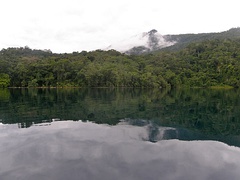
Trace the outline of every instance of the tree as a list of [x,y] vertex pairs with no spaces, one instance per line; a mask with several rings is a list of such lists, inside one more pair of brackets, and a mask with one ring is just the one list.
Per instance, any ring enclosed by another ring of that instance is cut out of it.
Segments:
[[9,75],[4,73],[0,73],[0,86],[1,88],[5,88],[9,86],[10,84],[10,79]]

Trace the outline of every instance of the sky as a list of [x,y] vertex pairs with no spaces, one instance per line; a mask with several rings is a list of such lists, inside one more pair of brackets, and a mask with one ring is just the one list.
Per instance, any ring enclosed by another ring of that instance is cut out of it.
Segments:
[[84,50],[89,51],[107,48],[110,44],[115,44],[132,36],[155,29],[162,35],[171,34],[201,33],[225,31],[234,27],[240,27],[240,12],[239,10],[240,0],[158,0],[2,0],[0,3],[0,49],[11,47],[22,47],[27,46],[33,49],[49,49],[53,52],[58,53],[70,53],[74,51],[80,52]]

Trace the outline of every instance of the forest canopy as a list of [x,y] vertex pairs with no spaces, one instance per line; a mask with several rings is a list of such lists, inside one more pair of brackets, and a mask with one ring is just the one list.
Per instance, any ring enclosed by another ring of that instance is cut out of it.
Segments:
[[178,51],[167,51],[153,52],[149,54],[141,55],[128,55],[112,50],[107,51],[99,50],[88,52],[85,51],[61,54],[57,54],[53,53],[49,50],[35,50],[27,47],[2,49],[0,52],[0,87],[130,87],[153,88],[201,87],[208,87],[215,86],[240,88],[240,39],[214,39],[190,44],[183,49]]

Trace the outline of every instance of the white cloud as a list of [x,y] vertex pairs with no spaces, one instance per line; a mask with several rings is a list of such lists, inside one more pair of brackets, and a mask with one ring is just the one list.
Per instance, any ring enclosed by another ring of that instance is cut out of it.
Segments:
[[149,32],[143,32],[145,33],[141,33],[116,43],[117,44],[112,44],[105,49],[107,50],[114,49],[118,51],[123,52],[127,51],[135,47],[140,46],[145,46],[145,47],[150,49],[153,50],[153,48],[161,48],[173,45],[176,42],[169,42],[166,40],[165,40],[163,36],[157,32],[151,37],[158,41],[157,45],[156,42],[152,42]]
[[112,126],[90,123],[66,121],[68,122],[54,122],[50,126],[34,127],[20,130],[12,125],[8,125],[8,127],[1,126],[0,137],[0,179],[32,179],[36,180],[51,179],[80,179],[115,179],[131,179],[135,180],[150,179],[162,179],[166,180],[191,179],[197,180],[210,179],[239,179],[240,173],[240,148],[229,146],[223,143],[215,141],[190,141],[168,140],[162,140],[155,143],[144,141],[149,135],[146,127],[141,127],[125,125]]
[[187,0],[180,1],[176,0],[147,0],[131,1],[127,0],[115,1],[104,0],[100,1],[96,0],[43,0],[39,1],[25,0],[10,0],[1,2],[0,19],[1,24],[0,35],[0,48],[5,48],[9,46],[23,46],[27,45],[32,48],[51,49],[55,52],[68,52],[86,50],[93,50],[99,48],[103,48],[115,42],[122,40],[139,33],[146,32],[154,28],[162,34],[195,33],[204,32],[223,31],[233,27],[240,26],[238,19],[240,12],[238,9],[240,3],[236,0],[222,1],[217,2],[205,0],[199,2]]

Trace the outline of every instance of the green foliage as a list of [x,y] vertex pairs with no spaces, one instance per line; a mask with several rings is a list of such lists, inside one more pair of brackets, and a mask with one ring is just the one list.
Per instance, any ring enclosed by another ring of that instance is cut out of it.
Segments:
[[169,50],[178,51],[183,49],[189,45],[189,44],[203,42],[201,41],[220,39],[218,40],[230,39],[235,40],[233,39],[240,38],[240,27],[236,28],[233,28],[227,31],[226,31],[219,33],[208,33],[190,34],[171,35],[166,35],[165,37],[168,41],[177,42],[175,45],[167,47],[159,51],[165,50]]
[[169,51],[155,52],[154,54],[138,55],[126,55],[114,50],[106,51],[99,50],[88,52],[84,51],[80,53],[76,52],[69,54],[54,54],[49,51],[32,50],[28,48],[11,48],[0,50],[0,59],[1,87],[13,86],[14,87],[100,87],[129,87],[152,88],[167,88],[190,87],[230,86],[236,88],[240,88],[240,39],[214,39],[212,40],[207,40],[190,44],[183,49],[177,52]]
[[34,79],[28,82],[28,87],[37,87],[38,86],[37,79]]
[[0,88],[4,88],[9,86],[10,84],[10,78],[8,74],[0,73]]
[[8,102],[10,97],[10,93],[8,89],[4,88],[5,89],[0,89],[0,102]]

